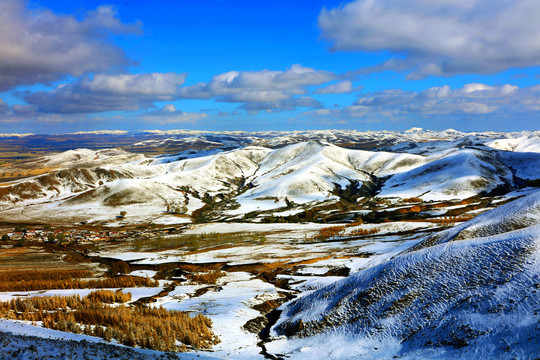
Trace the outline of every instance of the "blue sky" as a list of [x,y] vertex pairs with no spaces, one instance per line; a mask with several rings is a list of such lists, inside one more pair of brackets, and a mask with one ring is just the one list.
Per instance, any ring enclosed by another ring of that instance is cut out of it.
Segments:
[[538,130],[540,109],[540,25],[540,3],[535,0],[446,0],[430,1],[420,0],[292,1],[268,0],[220,1],[216,0],[151,2],[139,0],[117,2],[44,0],[40,1],[0,0],[0,133],[60,133],[76,131],[164,129],[242,130],[295,130],[335,128],[365,130],[404,130],[414,126],[437,130],[452,128],[465,131],[503,131]]

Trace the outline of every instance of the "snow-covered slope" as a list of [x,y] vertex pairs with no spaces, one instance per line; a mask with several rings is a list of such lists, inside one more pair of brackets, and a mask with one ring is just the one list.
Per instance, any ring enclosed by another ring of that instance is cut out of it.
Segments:
[[513,183],[513,172],[495,156],[489,152],[473,149],[448,150],[443,156],[432,156],[426,164],[410,171],[401,173],[389,179],[383,186],[380,196],[408,198],[406,197],[420,196],[424,199],[429,200],[464,198],[470,197],[483,192],[488,192],[499,186]]
[[114,170],[98,167],[89,169],[69,168],[24,180],[8,186],[0,187],[0,208],[21,202],[25,203],[39,201],[61,198],[92,189],[109,182],[134,177],[132,173],[118,169]]
[[528,134],[521,137],[515,138],[507,138],[490,141],[485,144],[490,147],[501,150],[519,152],[531,152],[540,153],[540,136],[537,134]]
[[218,360],[219,358],[213,356],[197,353],[170,353],[144,349],[138,349],[116,344],[108,343],[99,338],[78,334],[67,333],[29,325],[24,323],[0,319],[0,359],[42,360],[46,359],[51,360],[77,360],[98,359],[121,360],[129,359],[134,360],[150,360],[154,359],[165,360]]
[[[435,238],[428,238],[410,251],[405,252],[382,264],[369,268],[284,305],[282,315],[273,329],[273,335],[289,335],[288,340],[278,338],[266,345],[269,352],[297,359],[325,358],[329,359],[422,358],[462,358],[535,359],[540,352],[540,216],[540,191],[484,214]],[[325,346],[331,341],[332,347]]]
[[506,164],[514,172],[516,176],[522,179],[529,180],[535,180],[540,179],[540,152],[511,152],[501,151],[496,154],[502,163]]

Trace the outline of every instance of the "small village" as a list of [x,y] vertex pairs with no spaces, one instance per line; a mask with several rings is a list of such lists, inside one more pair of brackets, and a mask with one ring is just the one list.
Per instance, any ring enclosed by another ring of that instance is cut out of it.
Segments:
[[108,230],[76,229],[68,229],[52,228],[48,226],[29,228],[25,226],[17,226],[10,232],[2,233],[1,238],[2,241],[34,242],[47,243],[51,243],[63,245],[74,244],[89,244],[103,242],[114,242],[127,241],[142,238],[150,238],[179,234],[187,227],[151,228],[131,230]]

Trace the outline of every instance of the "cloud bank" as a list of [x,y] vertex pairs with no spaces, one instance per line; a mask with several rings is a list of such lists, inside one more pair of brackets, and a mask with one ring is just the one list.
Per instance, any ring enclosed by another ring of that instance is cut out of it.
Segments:
[[97,74],[92,77],[85,76],[75,82],[58,86],[53,91],[23,92],[19,94],[28,104],[34,106],[36,111],[46,113],[96,113],[117,110],[136,110],[153,106],[153,102],[177,99],[180,86],[185,82],[186,74],[166,73],[148,73],[146,74],[123,74],[117,75]]
[[215,76],[208,82],[183,87],[187,74],[167,73],[127,74],[96,74],[92,76],[86,75],[71,83],[63,84],[50,91],[40,91],[36,92],[26,91],[17,93],[27,104],[40,113],[95,113],[118,110],[135,110],[153,107],[155,102],[185,99],[212,99],[218,102],[238,103],[240,108],[252,113],[263,111],[271,112],[278,111],[293,110],[298,107],[319,108],[324,107],[320,102],[306,95],[308,87],[324,84],[337,78],[333,73],[295,65],[284,71],[274,71],[266,70],[250,72],[233,71]]
[[140,24],[124,24],[116,16],[116,9],[111,6],[101,6],[87,13],[85,18],[80,20],[68,15],[58,15],[48,10],[29,10],[23,0],[0,0],[0,91],[4,91],[20,85],[31,85],[37,83],[48,83],[62,78],[67,75],[77,76],[90,72],[101,72],[134,64],[126,56],[123,50],[109,41],[110,34],[129,33],[136,33],[140,31]]
[[137,116],[137,118],[145,122],[161,124],[182,123],[195,123],[198,121],[208,117],[208,114],[204,113],[190,113],[177,110],[173,104],[168,104],[159,109],[155,110],[151,110]]
[[524,115],[529,117],[533,112],[540,111],[540,85],[520,88],[514,85],[490,86],[479,83],[471,83],[456,89],[452,89],[447,85],[439,87],[433,87],[419,92],[394,89],[368,93],[358,95],[358,98],[352,105],[336,109],[323,109],[305,112],[301,115],[317,119],[351,119],[368,122],[381,121],[398,121],[408,119],[429,119],[443,121],[448,118],[458,118],[470,120],[487,115],[494,117],[519,118]]
[[395,70],[400,71],[409,71],[408,79],[418,79],[433,75],[438,76],[451,76],[456,74],[477,73],[488,74],[500,72],[512,68],[522,68],[540,65],[540,34],[538,23],[540,16],[540,3],[536,0],[442,0],[436,1],[414,0],[356,0],[334,9],[323,9],[318,18],[318,24],[324,38],[331,41],[333,51],[352,51],[375,52],[388,51],[396,57],[367,71]]
[[317,70],[299,65],[294,65],[284,71],[273,71],[269,70],[255,71],[233,71],[214,76],[208,83],[202,83],[182,88],[179,95],[183,98],[194,99],[208,99],[213,98],[219,102],[242,103],[241,107],[251,112],[294,109],[296,107],[318,107],[322,106],[319,102],[307,96],[297,97],[295,96],[307,94],[307,87],[320,85],[339,78],[336,74],[326,71]]

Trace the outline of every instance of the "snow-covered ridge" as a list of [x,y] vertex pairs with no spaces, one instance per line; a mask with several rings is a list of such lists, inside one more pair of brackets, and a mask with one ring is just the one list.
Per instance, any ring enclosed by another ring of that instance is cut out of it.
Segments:
[[[455,140],[463,137],[472,136],[487,139],[518,139],[524,137],[536,137],[540,135],[540,131],[500,132],[463,132],[452,129],[440,131],[427,130],[415,127],[405,131],[373,131],[343,130],[330,129],[326,130],[268,131],[249,132],[245,131],[215,131],[178,129],[174,130],[142,130],[138,131],[108,130],[83,131],[65,134],[56,134],[57,136],[68,135],[88,135],[92,134],[99,135],[149,135],[180,138],[208,136],[239,138],[250,138],[267,141],[267,145],[280,145],[312,140],[333,142],[337,141],[342,142],[348,141],[371,140],[388,141],[392,140],[396,143],[411,141],[416,142],[421,142],[439,140]],[[36,134],[0,134],[0,137],[31,136]]]
[[462,132],[451,129],[440,131],[425,130],[420,128],[413,128],[406,131],[368,131],[346,130],[317,130],[295,131],[263,131],[257,132],[229,131],[220,132],[188,130],[152,131],[146,131],[140,132],[167,137],[161,140],[156,140],[154,146],[187,138],[205,139],[206,137],[213,136],[215,141],[227,137],[231,139],[250,141],[253,145],[257,145],[274,148],[280,147],[301,142],[314,141],[353,146],[361,145],[370,148],[375,148],[409,142],[415,143],[433,141],[453,141],[463,138],[470,138],[479,139],[484,142],[496,139],[517,139],[525,136],[538,139],[540,132],[527,131],[510,133],[498,132]]

